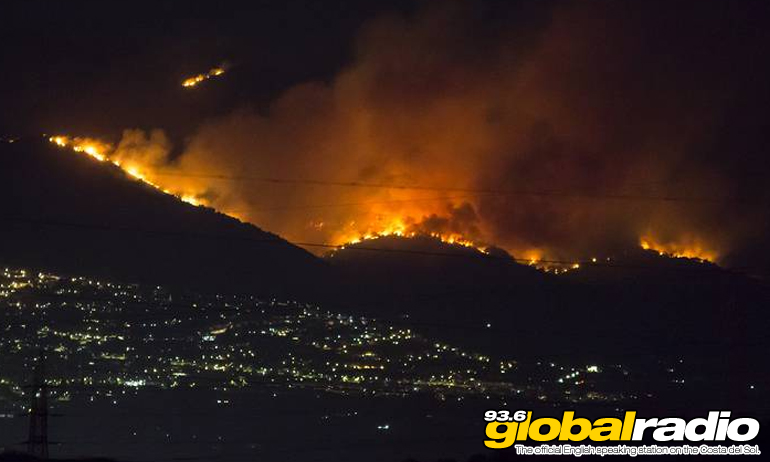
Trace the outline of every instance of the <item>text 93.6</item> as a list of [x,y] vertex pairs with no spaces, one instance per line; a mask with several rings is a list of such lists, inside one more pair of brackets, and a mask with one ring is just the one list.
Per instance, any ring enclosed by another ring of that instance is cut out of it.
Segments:
[[487,410],[484,414],[484,420],[488,422],[494,422],[492,421],[503,422],[522,422],[526,420],[527,416],[527,411],[523,410],[519,410],[512,413],[507,410]]

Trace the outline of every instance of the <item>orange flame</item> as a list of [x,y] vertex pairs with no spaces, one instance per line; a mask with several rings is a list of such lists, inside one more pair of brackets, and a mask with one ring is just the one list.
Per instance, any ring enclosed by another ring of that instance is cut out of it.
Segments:
[[70,147],[76,152],[82,152],[101,162],[105,162],[107,159],[105,152],[112,149],[110,145],[90,138],[75,138],[71,139],[66,136],[51,136],[49,141],[61,147]]
[[[390,236],[406,237],[429,236],[448,244],[473,248],[485,254],[489,254],[489,245],[457,232],[436,232],[422,226],[414,217],[426,216],[425,209],[408,201],[400,202],[402,190],[396,198],[399,207],[376,206],[369,208],[359,217],[360,222],[351,221],[346,224],[337,224],[337,230],[328,236],[327,242],[340,248],[365,241]],[[157,170],[157,165],[135,158],[119,155],[111,144],[95,139],[63,136],[50,136],[49,141],[57,146],[87,155],[98,162],[108,162],[119,168],[129,176],[162,192],[194,206],[221,207],[222,202],[212,203],[204,199],[201,191],[205,191],[205,184],[182,182],[173,175],[165,175]],[[653,250],[664,256],[695,259],[701,261],[716,262],[718,257],[718,252],[704,244],[700,239],[693,237],[684,238],[676,241],[662,241],[646,233],[640,238],[639,245],[644,249]],[[548,273],[561,274],[582,268],[579,262],[557,261],[547,249],[532,248],[513,252],[518,261]],[[318,230],[332,226],[322,220],[311,221],[310,226]],[[219,210],[223,213],[243,221],[239,216],[227,211]],[[594,258],[590,261],[594,263],[598,260]]]
[[685,258],[697,260],[703,262],[716,262],[719,256],[717,251],[708,248],[701,240],[691,237],[685,237],[678,241],[660,242],[648,234],[640,238],[640,244],[641,248],[658,252],[659,256],[664,256],[676,258]]
[[215,67],[211,69],[207,72],[190,77],[186,79],[182,82],[182,86],[186,88],[191,88],[195,87],[201,83],[211,78],[219,76],[225,73],[225,68],[220,66],[221,67]]
[[372,240],[383,237],[388,237],[392,236],[409,238],[419,236],[428,236],[439,240],[444,243],[452,245],[457,245],[469,248],[473,248],[483,253],[488,253],[487,246],[455,233],[448,233],[426,232],[412,225],[408,224],[401,218],[396,217],[376,226],[368,226],[367,231],[354,230],[338,235],[335,239],[335,243],[340,245],[343,248],[347,245],[357,244],[363,241]]
[[343,248],[348,245],[356,244],[364,241],[393,236],[410,238],[422,235],[434,238],[444,243],[452,245],[457,245],[469,248],[473,248],[482,253],[488,253],[487,247],[464,238],[460,235],[450,234],[446,235],[438,233],[422,233],[414,231],[392,230],[385,230],[377,232],[371,232],[354,237],[348,238],[341,246]]

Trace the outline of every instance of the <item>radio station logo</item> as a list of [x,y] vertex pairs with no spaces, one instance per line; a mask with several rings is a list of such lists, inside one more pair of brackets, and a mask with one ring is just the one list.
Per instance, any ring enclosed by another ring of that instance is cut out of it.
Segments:
[[581,417],[575,418],[575,411],[565,411],[560,419],[549,417],[542,417],[534,419],[531,411],[520,410],[515,412],[488,410],[485,414],[487,440],[483,443],[489,448],[496,449],[508,448],[516,442],[530,441],[542,443],[551,441],[570,442],[578,442],[585,441],[598,442],[616,441],[620,442],[641,441],[648,437],[657,442],[746,442],[756,438],[761,427],[757,420],[749,417],[731,418],[731,411],[724,410],[708,412],[708,416],[688,420],[677,417],[660,417],[638,418],[636,411],[627,411],[623,418],[611,417],[598,418],[592,421]]

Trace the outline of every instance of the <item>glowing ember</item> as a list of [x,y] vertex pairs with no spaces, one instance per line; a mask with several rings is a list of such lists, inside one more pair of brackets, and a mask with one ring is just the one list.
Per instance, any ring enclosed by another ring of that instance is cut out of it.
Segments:
[[718,255],[716,251],[709,249],[700,241],[692,238],[674,242],[661,242],[656,240],[650,236],[643,236],[640,240],[640,245],[643,249],[648,250],[656,251],[659,255],[676,258],[685,258],[692,259],[703,262],[714,262],[718,259]]
[[66,147],[68,143],[68,141],[67,137],[61,136],[55,136],[49,138],[49,141],[56,144],[61,147]]
[[182,86],[186,88],[193,88],[205,81],[211,78],[219,76],[225,73],[225,68],[220,66],[221,67],[215,67],[211,69],[206,73],[196,75],[192,77],[186,79],[182,82]]

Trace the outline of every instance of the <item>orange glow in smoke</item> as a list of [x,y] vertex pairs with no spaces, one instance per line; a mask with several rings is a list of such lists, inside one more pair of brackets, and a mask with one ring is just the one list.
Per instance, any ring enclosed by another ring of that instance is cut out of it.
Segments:
[[718,254],[715,250],[707,248],[704,243],[699,240],[694,238],[690,238],[672,242],[663,242],[659,241],[648,235],[640,238],[640,245],[643,249],[658,252],[659,256],[664,256],[676,258],[686,258],[706,262],[715,262],[718,258]]
[[[436,209],[435,203],[427,206],[419,200],[409,201],[413,192],[400,190],[394,193],[396,205],[373,205],[361,209],[356,221],[334,225],[321,219],[311,220],[309,226],[315,230],[332,230],[327,242],[341,248],[382,237],[395,236],[407,238],[419,236],[428,236],[449,244],[472,248],[488,255],[490,245],[455,232],[437,232],[423,225],[422,220]],[[223,208],[221,203],[212,203],[203,199],[207,185],[204,180],[165,174],[154,166],[137,158],[114,156],[117,150],[110,144],[96,139],[62,136],[52,136],[48,140],[57,146],[87,155],[98,162],[111,163],[132,178],[191,205]],[[643,249],[656,251],[662,256],[695,259],[701,261],[715,262],[719,254],[696,238],[683,239],[675,241],[662,241],[648,234],[640,238],[639,244]],[[512,250],[518,262],[550,273],[559,274],[578,269],[582,266],[577,262],[572,263],[559,260],[552,256],[547,249]],[[223,213],[243,221],[259,222],[258,217],[241,217],[233,213],[219,210]],[[595,258],[586,261],[596,262]]]
[[427,236],[437,239],[446,244],[463,246],[464,247],[473,248],[483,253],[487,254],[487,246],[483,245],[456,233],[447,233],[427,232],[420,229],[416,226],[408,223],[400,217],[395,216],[386,220],[377,220],[379,223],[373,226],[367,226],[366,231],[356,230],[351,230],[338,234],[334,239],[334,244],[339,245],[344,248],[347,245],[357,244],[368,240],[372,240],[383,237],[389,237],[393,236],[409,238],[417,236]]

